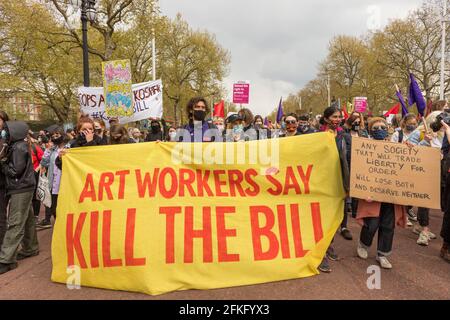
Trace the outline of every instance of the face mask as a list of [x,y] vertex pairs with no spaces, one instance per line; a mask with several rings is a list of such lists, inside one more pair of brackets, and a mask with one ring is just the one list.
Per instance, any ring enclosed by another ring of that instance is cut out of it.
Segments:
[[406,129],[408,132],[412,132],[416,130],[417,128],[417,126],[413,125],[408,125],[407,124]]
[[56,145],[58,145],[62,143],[64,139],[62,136],[58,138],[52,138],[51,141]]
[[360,129],[360,124],[358,123],[354,124],[352,126],[352,131],[359,131]]
[[194,118],[194,120],[199,121],[204,121],[206,117],[206,111],[200,110],[194,110],[193,114]]
[[154,126],[152,125],[151,127],[152,133],[158,133],[160,131],[160,127],[158,126]]
[[255,123],[255,127],[257,131],[258,130],[262,128],[263,126],[263,124],[261,123]]
[[170,132],[169,135],[170,140],[173,141],[175,140],[177,133],[175,132]]
[[7,132],[6,130],[2,130],[1,133],[1,139],[3,140],[7,140],[8,136]]
[[223,132],[224,128],[224,125],[218,125],[216,126],[220,132]]
[[385,130],[376,130],[371,132],[371,136],[376,140],[385,140],[387,138],[388,134],[389,133]]
[[309,129],[309,125],[299,125],[299,130],[304,133],[308,131]]
[[239,134],[243,133],[243,125],[236,125],[238,126],[234,126],[233,129],[233,133],[235,134]]

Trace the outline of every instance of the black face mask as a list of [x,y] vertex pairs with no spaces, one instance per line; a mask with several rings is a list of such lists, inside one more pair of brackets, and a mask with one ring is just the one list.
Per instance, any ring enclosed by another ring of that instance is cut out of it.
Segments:
[[200,110],[194,110],[193,114],[194,120],[199,121],[204,121],[206,117],[206,111]]
[[161,131],[159,126],[154,126],[152,125],[151,127],[152,133],[157,133]]
[[356,132],[360,130],[360,124],[358,123],[356,123],[352,125],[352,131],[355,131]]
[[52,138],[51,140],[55,145],[59,145],[64,141],[64,137],[60,136],[62,137],[56,138]]

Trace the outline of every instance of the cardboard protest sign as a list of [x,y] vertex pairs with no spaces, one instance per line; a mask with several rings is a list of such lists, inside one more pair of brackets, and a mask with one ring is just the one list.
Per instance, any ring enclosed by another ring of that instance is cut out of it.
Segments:
[[[163,112],[163,88],[161,79],[159,80],[132,85],[134,104],[133,111],[133,115],[128,117],[124,116],[119,116],[119,123],[124,124],[143,120],[151,118],[162,118]],[[108,122],[111,117],[106,115],[106,109],[105,100],[102,87],[80,87],[78,90],[78,96],[80,104],[81,113],[86,114],[93,118],[99,118],[105,121],[106,125],[109,126]]]
[[428,147],[416,147],[412,148],[403,144],[372,140],[364,138],[353,137],[352,144],[351,179],[351,190],[350,195],[355,198],[366,199],[370,197],[375,201],[435,209],[440,209],[440,163],[441,157],[439,149]]
[[128,60],[116,60],[112,61],[102,62],[103,78],[103,82],[105,101],[106,106],[105,107],[106,114],[110,117],[117,117],[121,116],[130,117],[134,114],[133,105],[132,81],[130,61]]
[[[52,281],[63,283],[70,281],[72,272],[76,271],[83,286],[157,294],[178,290],[219,288],[254,284],[312,276],[318,274],[317,269],[343,218],[344,193],[338,154],[333,134],[319,133],[307,136],[236,143],[153,143],[71,149],[63,159],[63,171],[52,245]],[[308,154],[298,158],[298,148],[309,150]]]

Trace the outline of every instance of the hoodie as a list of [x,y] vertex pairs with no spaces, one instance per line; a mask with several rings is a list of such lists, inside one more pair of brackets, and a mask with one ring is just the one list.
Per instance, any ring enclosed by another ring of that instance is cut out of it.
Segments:
[[8,145],[9,143],[9,149],[5,161],[2,160],[1,169],[6,178],[6,187],[8,195],[34,191],[36,183],[35,178],[31,155],[28,143],[24,139],[26,138],[29,128],[25,122],[19,121],[8,121],[6,124],[6,129],[9,134]]

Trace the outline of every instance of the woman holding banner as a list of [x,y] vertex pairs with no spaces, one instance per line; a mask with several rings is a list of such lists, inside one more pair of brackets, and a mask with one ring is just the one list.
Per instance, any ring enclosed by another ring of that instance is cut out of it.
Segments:
[[[376,233],[378,232],[378,240],[377,255],[376,259],[382,268],[387,269],[391,269],[392,265],[387,258],[391,254],[394,236],[395,225],[405,227],[406,223],[406,207],[389,203],[374,202],[370,197],[366,200],[360,200],[358,206],[357,221],[363,226],[360,235],[360,241],[357,248],[357,256],[364,260],[368,259],[368,250],[371,246]],[[388,138],[388,126],[386,120],[382,118],[372,118],[369,123],[369,130],[371,138],[376,140],[383,141]]]
[[[339,152],[344,188],[347,194],[350,189],[350,174],[349,169],[350,147],[344,131],[340,126],[342,119],[341,111],[336,107],[328,107],[324,112],[322,119],[321,118],[322,131],[329,131],[335,135],[337,147]],[[319,267],[319,271],[327,273],[331,272],[328,260],[337,261],[340,257],[336,254],[332,245],[330,245],[324,258]],[[350,232],[347,228],[347,219],[345,209],[344,210],[344,217],[341,227],[347,229],[351,236]]]

